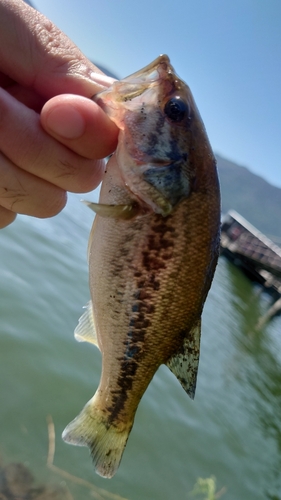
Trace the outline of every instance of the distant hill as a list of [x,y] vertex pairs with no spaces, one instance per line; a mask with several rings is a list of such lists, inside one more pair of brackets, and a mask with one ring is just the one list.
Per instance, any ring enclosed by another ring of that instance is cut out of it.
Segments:
[[238,165],[221,157],[216,155],[222,195],[222,213],[226,213],[228,210],[233,209],[239,213],[258,229],[280,245],[281,241],[281,189],[270,184],[261,177],[251,172],[246,168]]

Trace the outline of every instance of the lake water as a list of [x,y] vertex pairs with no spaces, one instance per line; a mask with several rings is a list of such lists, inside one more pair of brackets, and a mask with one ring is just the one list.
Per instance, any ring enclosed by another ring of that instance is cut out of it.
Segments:
[[[67,207],[59,216],[49,220],[39,220],[22,216],[13,224],[0,232],[0,453],[6,461],[25,462],[39,481],[61,483],[65,479],[46,467],[48,448],[47,415],[51,415],[56,428],[56,450],[54,464],[69,473],[92,483],[96,491],[66,479],[66,484],[75,499],[178,500],[197,498],[189,495],[198,477],[216,476],[218,491],[225,486],[224,500],[242,500],[281,499],[281,318],[277,317],[260,331],[256,329],[257,320],[269,306],[270,299],[248,281],[238,269],[221,258],[203,314],[202,345],[196,397],[193,402],[189,399],[176,379],[166,367],[161,366],[140,403],[133,429],[117,475],[112,480],[105,480],[94,474],[88,450],[67,445],[60,438],[62,430],[94,393],[99,381],[101,366],[101,355],[94,346],[76,343],[72,333],[89,298],[86,254],[88,237],[93,217],[93,213],[80,203],[78,195],[70,195]],[[96,201],[96,193],[90,197]]]

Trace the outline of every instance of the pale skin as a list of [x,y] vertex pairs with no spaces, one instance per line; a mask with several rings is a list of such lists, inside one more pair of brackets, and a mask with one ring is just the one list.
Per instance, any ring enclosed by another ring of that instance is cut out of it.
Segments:
[[16,218],[17,213],[43,218],[55,215],[64,207],[67,199],[67,191],[82,193],[94,189],[102,180],[104,169],[103,158],[115,150],[117,143],[118,129],[97,104],[89,99],[96,93],[111,84],[112,80],[106,76],[84,56],[65,34],[60,31],[52,22],[20,0],[0,0],[0,228],[7,226]]

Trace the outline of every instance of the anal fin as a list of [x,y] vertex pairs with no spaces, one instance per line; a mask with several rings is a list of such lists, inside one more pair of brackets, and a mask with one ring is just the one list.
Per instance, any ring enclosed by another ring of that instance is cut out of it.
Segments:
[[196,387],[197,374],[198,370],[200,350],[201,324],[201,319],[199,319],[190,331],[186,333],[182,346],[179,352],[171,357],[166,364],[179,381],[183,388],[192,399],[194,399]]
[[94,320],[92,305],[92,303],[90,300],[85,307],[85,311],[79,319],[78,324],[74,331],[74,335],[76,340],[80,342],[88,342],[96,345],[99,349]]

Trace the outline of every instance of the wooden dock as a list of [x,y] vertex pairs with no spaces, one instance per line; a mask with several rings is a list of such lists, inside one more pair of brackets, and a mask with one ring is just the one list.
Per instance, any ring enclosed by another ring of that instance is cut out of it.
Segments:
[[274,296],[275,302],[266,315],[266,321],[272,316],[281,312],[281,248],[274,243],[235,211],[231,210],[224,217],[222,221],[221,246],[221,254],[224,255],[245,272],[250,279],[259,283],[270,293]]

